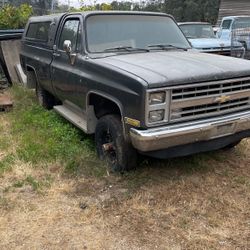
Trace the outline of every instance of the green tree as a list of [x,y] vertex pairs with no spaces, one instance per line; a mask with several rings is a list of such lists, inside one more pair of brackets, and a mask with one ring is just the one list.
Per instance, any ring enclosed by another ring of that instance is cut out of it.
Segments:
[[3,7],[0,11],[0,29],[13,29],[24,28],[25,25],[28,19],[32,14],[33,13],[32,8],[30,5],[26,4],[23,4],[18,7],[15,7],[11,5],[7,5]]
[[203,13],[201,6],[198,2],[199,1],[187,0],[186,0],[184,4],[184,8],[183,15],[184,19],[190,21],[200,21],[202,19]]
[[219,9],[220,1],[216,0],[209,0],[211,1],[206,1],[204,5],[204,21],[207,21],[212,23],[215,24],[217,20],[218,14]]
[[[33,14],[36,15],[42,15],[49,14],[51,13],[52,1],[52,0],[8,0],[9,4],[10,4],[16,7],[19,7],[20,5],[25,3],[32,6],[33,8]],[[53,0],[54,6],[53,5],[54,10],[58,5],[58,0]]]

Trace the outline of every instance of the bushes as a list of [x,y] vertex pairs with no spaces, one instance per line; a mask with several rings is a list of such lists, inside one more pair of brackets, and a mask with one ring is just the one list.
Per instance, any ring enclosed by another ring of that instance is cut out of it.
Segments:
[[33,11],[31,6],[27,4],[23,4],[18,7],[15,7],[11,5],[7,5],[0,9],[0,29],[15,29],[24,28],[25,25],[28,19],[32,14]]

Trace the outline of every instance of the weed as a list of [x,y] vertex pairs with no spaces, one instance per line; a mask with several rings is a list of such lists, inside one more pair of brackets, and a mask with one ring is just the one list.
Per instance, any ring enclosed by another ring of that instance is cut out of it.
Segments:
[[8,210],[12,208],[13,207],[13,203],[12,205],[11,203],[7,198],[3,197],[0,196],[0,209]]
[[[5,136],[1,135],[0,136],[0,151],[7,150],[9,148],[10,144],[10,142]],[[5,129],[0,127],[0,131],[5,131],[3,130]]]
[[32,176],[28,175],[30,176],[27,176],[25,180],[23,181],[30,185],[33,189],[34,190],[38,190],[38,187],[39,189],[42,185],[42,183],[36,180]]
[[43,189],[45,187],[50,187],[51,183],[53,180],[51,176],[50,175],[46,175],[40,180],[35,179],[33,176],[29,175],[24,179],[23,180],[19,180],[12,185],[12,187],[17,188],[21,188],[26,185],[27,185],[31,186],[34,191],[38,191]]
[[15,156],[13,154],[9,154],[5,156],[5,158],[4,156],[2,160],[0,160],[0,174],[2,174],[6,171],[10,170],[12,168],[12,164],[13,164],[15,160]]
[[236,176],[236,178],[235,176],[233,180],[236,182],[234,183],[237,183],[239,185],[243,185],[250,186],[250,181],[248,177],[244,176]]
[[[25,183],[23,182],[25,181],[20,181],[20,180],[16,182],[12,185],[14,186],[12,187],[19,188],[23,187]],[[8,189],[5,190],[8,191]]]

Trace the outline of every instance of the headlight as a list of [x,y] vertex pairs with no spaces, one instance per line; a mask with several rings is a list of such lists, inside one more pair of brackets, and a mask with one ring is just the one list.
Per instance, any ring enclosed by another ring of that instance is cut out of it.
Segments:
[[164,119],[164,112],[166,111],[162,110],[153,110],[155,111],[150,111],[149,114],[148,121],[151,123],[161,121]]
[[151,93],[149,96],[149,105],[153,105],[160,104],[165,102],[166,94],[165,92],[153,92],[155,93]]

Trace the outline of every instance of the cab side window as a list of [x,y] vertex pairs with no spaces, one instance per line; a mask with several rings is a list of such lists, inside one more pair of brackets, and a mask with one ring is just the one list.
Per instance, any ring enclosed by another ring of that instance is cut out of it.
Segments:
[[63,44],[65,40],[70,40],[71,42],[72,48],[72,52],[76,52],[80,50],[81,33],[80,30],[80,20],[78,19],[70,19],[65,21],[60,37],[58,49],[63,50]]
[[222,24],[222,29],[230,29],[230,28],[232,21],[233,20],[224,20]]

